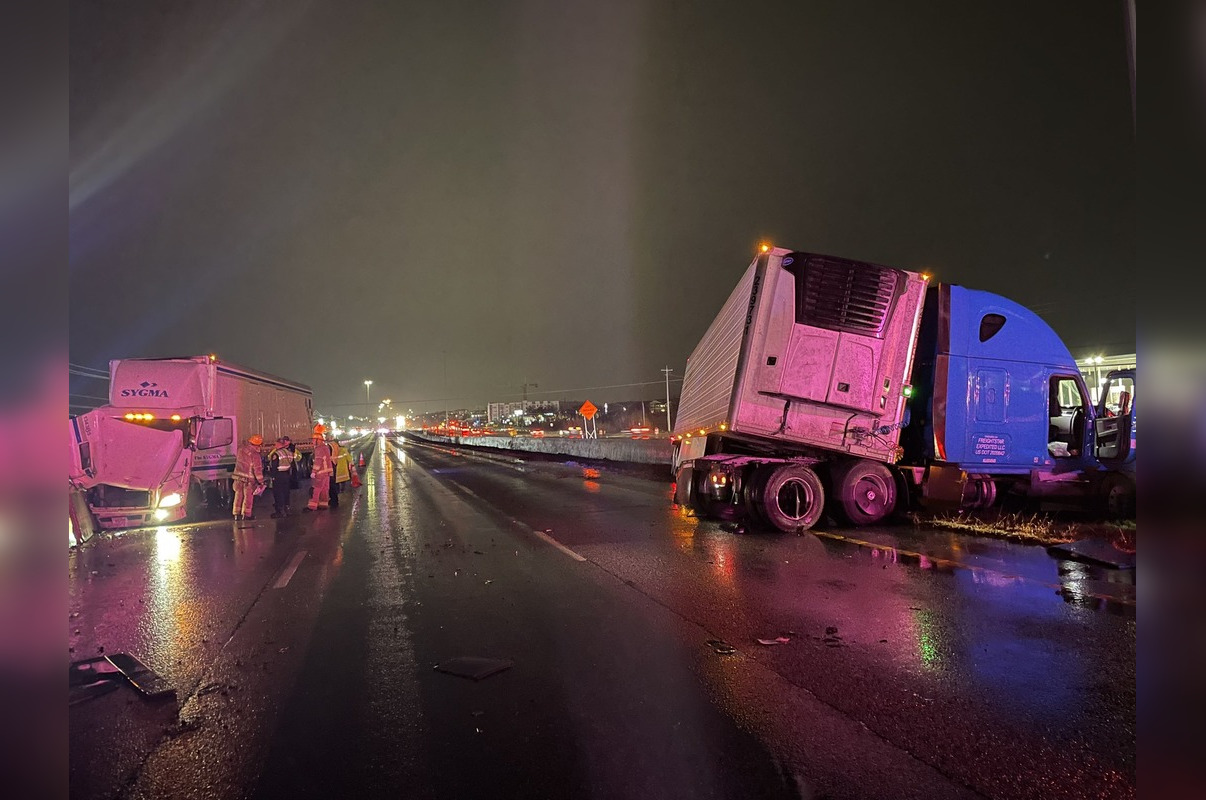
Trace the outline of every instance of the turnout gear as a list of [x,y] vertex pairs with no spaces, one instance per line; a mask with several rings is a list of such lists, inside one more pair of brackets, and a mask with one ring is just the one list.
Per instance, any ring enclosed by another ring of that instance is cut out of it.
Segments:
[[263,438],[258,434],[250,437],[238,450],[233,476],[234,492],[234,503],[232,512],[235,519],[253,519],[253,506],[256,488],[263,483],[261,452],[259,446]]
[[307,510],[325,509],[329,507],[330,491],[330,477],[333,473],[333,467],[330,447],[320,435],[315,435],[314,440],[311,475],[312,481],[312,492]]

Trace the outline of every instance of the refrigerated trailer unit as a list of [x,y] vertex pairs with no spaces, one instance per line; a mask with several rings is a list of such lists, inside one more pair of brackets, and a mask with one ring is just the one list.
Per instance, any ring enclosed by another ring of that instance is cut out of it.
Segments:
[[[726,503],[784,530],[808,529],[820,519],[828,496],[835,514],[855,524],[870,524],[888,517],[903,494],[934,504],[986,506],[994,502],[999,487],[1034,497],[1098,498],[1103,491],[1133,492],[1133,438],[1128,471],[1118,469],[1117,446],[1109,459],[1097,452],[1097,432],[1109,428],[1102,409],[1093,409],[1077,364],[1055,332],[1033,312],[1001,296],[948,284],[932,284],[924,273],[817,254],[768,247],[748,268],[688,360],[674,432],[676,501],[704,513]],[[1134,405],[1129,403],[1126,416],[1132,432]]]
[[309,386],[205,356],[156,359],[123,359],[110,362],[110,403],[70,420],[72,463],[71,484],[86,492],[89,507],[103,529],[175,522],[202,505],[223,505],[229,501],[231,476],[239,443],[256,433],[264,437],[265,451],[279,436],[289,436],[306,458],[312,451],[312,393]]

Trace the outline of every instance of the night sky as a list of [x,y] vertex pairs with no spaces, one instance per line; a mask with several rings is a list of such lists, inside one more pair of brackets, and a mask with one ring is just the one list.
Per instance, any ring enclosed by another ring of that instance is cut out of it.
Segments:
[[[373,396],[423,410],[517,398],[524,382],[540,384],[531,396],[613,399],[660,396],[662,365],[677,372],[762,241],[933,272],[938,279],[1003,293],[1045,316],[1077,356],[1135,351],[1135,314],[1128,283],[1134,256],[1134,139],[1123,2],[653,2],[279,2],[122,2],[75,3],[71,19],[71,362],[104,368],[110,358],[208,353],[311,384],[320,409],[364,402],[364,378],[374,379]],[[645,381],[649,387],[585,390]]]

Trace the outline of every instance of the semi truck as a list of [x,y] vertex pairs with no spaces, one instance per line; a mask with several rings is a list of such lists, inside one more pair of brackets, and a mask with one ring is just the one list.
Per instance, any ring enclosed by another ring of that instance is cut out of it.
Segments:
[[879,523],[907,502],[930,506],[988,507],[1002,491],[1024,498],[1109,503],[1117,511],[1133,510],[1135,433],[1134,372],[1110,373],[1094,408],[1077,364],[1054,330],[1034,312],[997,294],[932,281],[926,273],[766,245],[751,263],[687,361],[673,432],[675,502],[705,516],[729,510],[785,531],[807,530],[826,513],[857,526]]
[[100,528],[119,528],[176,522],[203,508],[227,507],[231,499],[231,481],[238,445],[254,434],[263,436],[265,454],[280,436],[289,436],[303,456],[304,468],[312,454],[313,409],[311,389],[305,385],[223,361],[212,355],[173,358],[131,358],[110,361],[109,404],[69,419],[71,454],[70,485],[85,493],[89,509]]

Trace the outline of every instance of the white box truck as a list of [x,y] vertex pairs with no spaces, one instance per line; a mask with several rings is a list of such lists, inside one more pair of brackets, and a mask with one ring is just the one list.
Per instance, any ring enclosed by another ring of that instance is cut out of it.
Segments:
[[100,527],[109,529],[176,522],[202,507],[227,507],[231,493],[231,480],[238,444],[255,433],[263,436],[265,453],[279,436],[289,436],[304,455],[303,466],[308,465],[313,427],[312,392],[308,386],[206,356],[111,360],[109,404],[69,420],[71,448],[71,485],[86,493],[88,505]]

